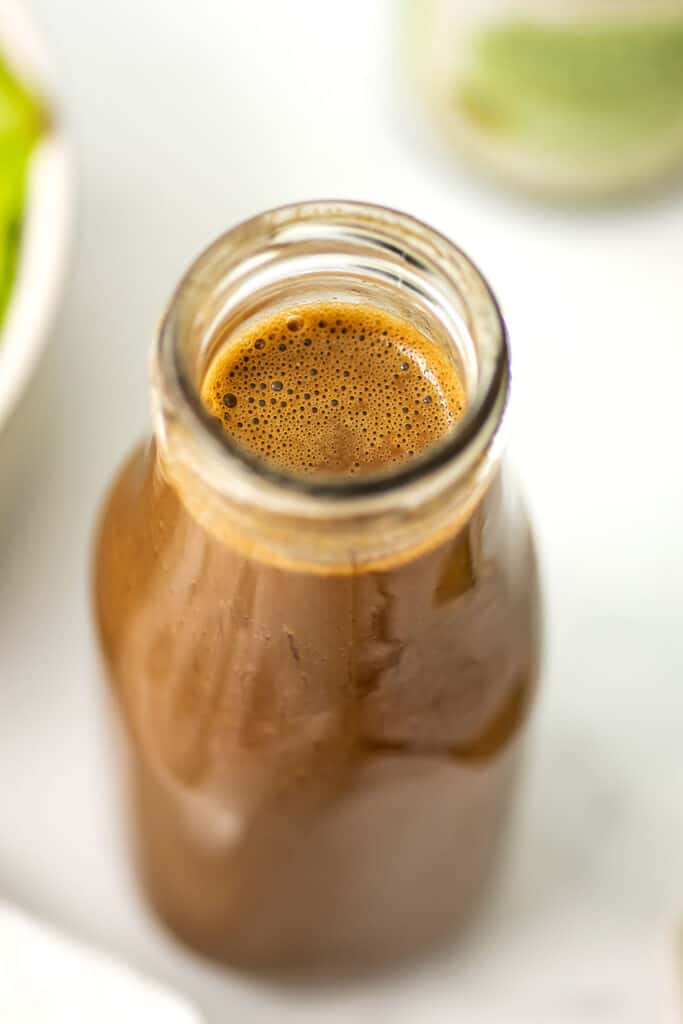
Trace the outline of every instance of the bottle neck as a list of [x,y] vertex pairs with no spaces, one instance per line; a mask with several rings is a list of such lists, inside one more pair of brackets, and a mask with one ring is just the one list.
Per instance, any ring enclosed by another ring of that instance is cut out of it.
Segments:
[[[290,569],[327,574],[379,569],[410,560],[444,540],[468,520],[497,473],[502,449],[502,426],[509,387],[509,361],[504,326],[491,291],[469,260],[447,240],[422,224],[393,211],[347,203],[313,203],[271,211],[230,231],[196,261],[177,291],[165,316],[153,355],[152,386],[155,428],[161,470],[195,519],[216,538],[247,556]],[[238,447],[208,415],[200,399],[202,381],[219,341],[243,325],[284,308],[322,301],[363,302],[409,321],[445,352],[455,366],[467,392],[467,411],[453,431],[418,458],[395,469],[354,478],[300,477],[268,465]]]

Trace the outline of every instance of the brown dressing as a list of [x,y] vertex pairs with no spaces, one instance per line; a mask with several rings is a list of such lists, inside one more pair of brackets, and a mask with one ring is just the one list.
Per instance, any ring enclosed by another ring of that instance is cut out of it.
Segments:
[[[140,854],[146,887],[159,912],[190,945],[230,962],[297,967],[362,968],[414,951],[449,932],[468,910],[487,877],[517,768],[520,736],[537,672],[537,596],[532,547],[526,522],[500,474],[466,524],[443,544],[393,568],[322,574],[283,570],[233,549],[199,524],[167,477],[154,445],[134,454],[116,482],[104,511],[96,554],[96,602],[102,649],[131,741]],[[454,370],[427,338],[379,309],[328,306],[287,311],[226,342],[206,375],[202,398],[240,445],[291,470],[365,472],[410,458],[446,433],[463,413],[464,392]]]

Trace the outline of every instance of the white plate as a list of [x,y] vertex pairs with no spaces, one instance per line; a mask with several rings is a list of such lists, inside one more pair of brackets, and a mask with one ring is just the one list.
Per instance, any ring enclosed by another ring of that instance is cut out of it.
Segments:
[[9,904],[0,903],[0,1019],[7,1024],[125,1024],[199,1024],[199,1017],[191,1005],[170,989],[140,974],[118,960],[76,941],[56,929],[41,923]]
[[72,165],[69,147],[60,118],[53,76],[42,42],[25,9],[17,0],[0,0],[0,51],[19,77],[44,98],[50,112],[50,129],[38,144],[31,160],[23,231],[17,275],[5,318],[0,330],[0,488],[6,489],[8,476],[6,468],[12,454],[6,449],[17,444],[17,432],[4,430],[27,387],[44,350],[63,285],[67,259],[70,220]]

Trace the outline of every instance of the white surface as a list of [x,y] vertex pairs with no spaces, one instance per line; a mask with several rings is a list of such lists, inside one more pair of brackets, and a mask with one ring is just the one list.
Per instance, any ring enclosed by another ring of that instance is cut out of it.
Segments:
[[[481,1024],[650,1024],[657,1018],[665,922],[683,902],[682,735],[683,711],[681,392],[683,376],[683,198],[680,193],[632,208],[591,214],[550,211],[478,187],[430,152],[404,114],[388,78],[386,5],[366,0],[231,3],[226,0],[126,0],[104,5],[82,0],[33,0],[62,68],[82,159],[82,232],[68,300],[54,346],[48,416],[34,491],[0,548],[0,891],[179,985],[199,1003],[211,1024],[265,1022]],[[115,464],[147,424],[146,361],[150,336],[164,300],[191,256],[224,227],[268,205],[313,196],[355,197],[402,207],[441,227],[468,250],[494,282],[508,317],[515,357],[515,450],[536,519],[546,578],[549,646],[522,811],[500,886],[480,924],[463,944],[402,975],[342,990],[281,989],[200,963],[178,949],[147,914],[134,888],[111,792],[111,760],[90,630],[88,596],[89,543],[95,510]]]
[[199,1018],[189,1005],[162,986],[152,983],[117,961],[74,940],[7,904],[0,903],[0,1019],[11,1024],[100,1024],[120,1024],[124,1021],[152,1024],[199,1024]]

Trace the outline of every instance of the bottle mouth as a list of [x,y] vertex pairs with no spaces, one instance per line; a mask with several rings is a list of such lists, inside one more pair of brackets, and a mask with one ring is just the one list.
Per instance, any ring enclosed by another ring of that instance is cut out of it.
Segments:
[[[171,424],[202,449],[202,460],[212,462],[214,479],[219,462],[233,471],[235,488],[261,487],[263,493],[278,493],[280,500],[331,499],[347,504],[404,491],[453,467],[468,453],[492,442],[504,413],[509,385],[509,355],[505,325],[496,300],[485,279],[468,257],[445,237],[411,216],[383,207],[343,201],[319,201],[285,206],[266,212],[227,231],[198,257],[178,286],[162,322],[152,362],[157,432],[163,439]],[[355,476],[298,474],[261,459],[231,438],[209,414],[201,398],[201,386],[218,339],[271,312],[320,299],[367,303],[412,322],[421,332],[448,349],[466,390],[466,412],[448,433],[417,456],[392,467]]]

